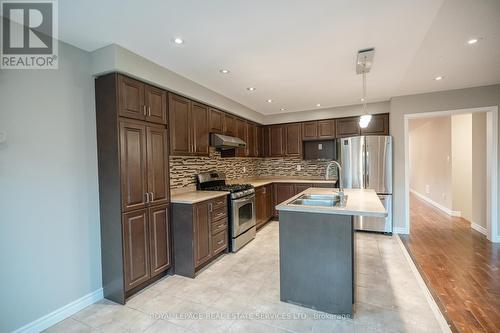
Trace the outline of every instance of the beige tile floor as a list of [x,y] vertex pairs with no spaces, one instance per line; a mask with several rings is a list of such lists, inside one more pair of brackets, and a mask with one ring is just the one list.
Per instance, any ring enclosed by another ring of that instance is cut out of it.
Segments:
[[[271,222],[258,233],[256,239],[236,254],[226,254],[193,279],[177,276],[166,277],[133,297],[123,306],[104,300],[88,307],[47,330],[47,332],[186,332],[254,332],[258,333],[277,332],[321,333],[328,332],[441,332],[440,327],[403,254],[402,250],[395,237],[364,233],[356,233],[356,295],[355,314],[353,319],[332,318],[322,318],[323,313],[285,303],[279,301],[279,273],[278,222]],[[247,317],[235,317],[239,313]]]

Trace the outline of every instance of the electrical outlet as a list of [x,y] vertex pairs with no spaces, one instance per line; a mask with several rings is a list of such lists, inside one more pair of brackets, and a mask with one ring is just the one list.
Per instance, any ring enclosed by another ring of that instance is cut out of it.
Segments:
[[430,194],[430,185],[426,185],[425,188],[425,190],[426,194]]
[[246,168],[247,167],[243,166],[243,173],[246,173]]
[[300,170],[302,169],[300,164],[296,166],[296,170],[298,171],[302,171]]

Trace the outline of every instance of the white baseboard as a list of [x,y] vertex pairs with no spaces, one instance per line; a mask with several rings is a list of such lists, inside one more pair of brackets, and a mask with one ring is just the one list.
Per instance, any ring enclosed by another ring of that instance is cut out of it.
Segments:
[[71,316],[77,312],[94,303],[102,299],[103,297],[103,289],[101,288],[80,298],[38,319],[14,331],[13,333],[37,333],[42,331]]
[[408,227],[394,227],[393,229],[393,233],[400,234],[409,234],[409,232]]
[[486,237],[487,235],[487,229],[473,222],[471,222],[471,228],[485,235]]
[[413,189],[410,189],[410,192],[419,198],[433,206],[438,209],[442,211],[448,215],[456,217],[461,217],[461,212],[459,211],[454,211],[436,202],[424,195],[418,192]]

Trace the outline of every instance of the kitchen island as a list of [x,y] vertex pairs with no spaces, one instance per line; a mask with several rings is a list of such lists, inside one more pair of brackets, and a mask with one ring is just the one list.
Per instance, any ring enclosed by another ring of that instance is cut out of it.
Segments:
[[354,271],[355,265],[353,216],[362,216],[385,217],[387,212],[373,190],[361,189],[345,189],[346,201],[340,205],[337,189],[317,188],[310,188],[275,206],[280,211],[279,236],[280,258],[280,297],[282,301],[338,315],[352,316],[354,300]]

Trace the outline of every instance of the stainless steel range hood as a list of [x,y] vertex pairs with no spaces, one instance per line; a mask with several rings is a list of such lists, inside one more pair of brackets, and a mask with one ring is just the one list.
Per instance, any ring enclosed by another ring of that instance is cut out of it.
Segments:
[[211,145],[215,147],[216,148],[224,150],[236,148],[245,148],[246,144],[242,139],[235,137],[219,134],[211,134]]

